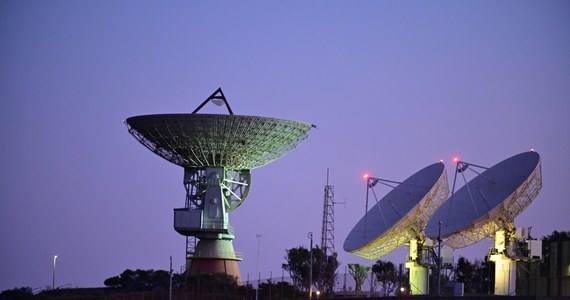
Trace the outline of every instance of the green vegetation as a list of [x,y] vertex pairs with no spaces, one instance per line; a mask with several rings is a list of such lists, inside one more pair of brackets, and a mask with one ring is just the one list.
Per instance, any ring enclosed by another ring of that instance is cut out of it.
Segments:
[[[160,288],[165,289],[169,289],[169,272],[162,270],[142,270],[138,269],[134,271],[129,269],[127,269],[119,275],[109,278],[104,281],[104,285],[108,287],[120,289],[124,291],[139,291]],[[173,279],[173,286],[180,286],[184,280],[180,275],[174,274]]]
[[20,288],[16,288],[8,290],[3,291],[0,295],[0,300],[16,299],[20,299],[24,300],[33,298],[32,288],[28,287],[24,287]]
[[[336,279],[336,270],[339,264],[336,253],[331,256],[326,256],[323,250],[317,246],[312,249],[312,282],[314,287],[325,295],[331,295],[335,292],[333,290]],[[310,272],[311,268],[310,253],[308,249],[301,247],[287,249],[285,258],[286,263],[282,265],[282,269],[288,272],[293,282],[293,285],[300,294],[308,291]]]
[[400,274],[400,270],[396,270],[395,265],[390,261],[377,260],[371,269],[375,276],[375,279],[382,289],[383,293],[383,296],[387,297],[388,296],[395,292],[397,288],[407,280],[407,276]]
[[360,292],[363,284],[367,276],[367,272],[370,271],[371,267],[358,264],[348,264],[349,273],[353,278],[355,282],[355,290],[356,292]]

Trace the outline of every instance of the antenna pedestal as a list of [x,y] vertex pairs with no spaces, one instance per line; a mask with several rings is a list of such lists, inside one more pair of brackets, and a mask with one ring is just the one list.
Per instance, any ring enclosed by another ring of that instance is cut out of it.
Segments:
[[249,170],[233,170],[222,167],[207,167],[205,168],[185,168],[184,183],[186,191],[186,208],[174,209],[174,227],[177,232],[183,235],[200,239],[195,248],[189,247],[188,243],[195,241],[191,239],[187,240],[187,273],[192,275],[220,273],[234,276],[241,283],[241,276],[237,262],[243,258],[236,256],[232,242],[234,238],[233,229],[229,224],[229,212],[237,208],[245,199],[248,193],[251,179]]
[[428,280],[428,268],[420,265],[414,262],[406,262],[406,266],[409,270],[409,280],[410,290],[412,295],[429,295]]
[[507,256],[507,232],[504,230],[500,230],[495,233],[495,248],[493,249],[489,259],[495,263],[495,284],[494,295],[515,295],[516,291],[516,261],[515,261]]
[[418,240],[412,239],[409,244],[409,255],[405,264],[405,266],[409,271],[409,283],[412,296],[413,295],[425,295],[429,294],[428,277],[428,267],[424,266],[419,263],[420,259],[420,253],[418,245]]
[[239,285],[241,282],[241,275],[237,262],[242,260],[241,255],[236,255],[233,246],[232,240],[215,240],[201,239],[197,245],[194,253],[190,260],[189,265],[187,269],[188,275],[211,274],[221,273],[235,277]]
[[515,295],[516,291],[516,262],[503,254],[496,254],[490,256],[490,260],[495,263],[495,279],[494,294],[497,295],[509,295],[507,296]]

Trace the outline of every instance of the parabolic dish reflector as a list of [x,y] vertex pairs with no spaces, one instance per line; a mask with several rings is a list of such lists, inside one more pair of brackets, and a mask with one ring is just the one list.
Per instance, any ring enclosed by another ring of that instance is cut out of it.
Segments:
[[369,259],[376,259],[420,236],[429,218],[448,196],[448,184],[444,164],[440,162],[431,165],[419,171],[401,183],[378,201],[355,226],[344,241],[344,250],[353,254]]
[[307,134],[313,125],[304,122],[264,117],[232,115],[200,114],[159,114],[129,117],[125,122],[129,131],[139,142],[158,155],[175,164],[187,168],[198,168],[212,166],[223,166],[233,169],[253,169],[264,165],[279,158],[294,148],[307,138]]
[[441,220],[441,238],[445,239],[445,244],[453,248],[462,248],[477,242],[487,237],[492,237],[494,233],[505,225],[513,222],[516,216],[520,214],[532,201],[538,194],[542,186],[540,155],[532,151],[519,154],[509,158],[482,172],[453,194],[434,214],[428,223],[425,233],[427,237],[436,239],[439,235],[439,224]]

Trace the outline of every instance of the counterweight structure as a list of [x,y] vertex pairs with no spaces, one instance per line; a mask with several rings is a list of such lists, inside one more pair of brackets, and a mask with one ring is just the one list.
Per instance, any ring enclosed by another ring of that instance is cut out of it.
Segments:
[[[148,115],[130,117],[125,121],[129,132],[143,145],[156,154],[172,163],[184,168],[185,207],[174,209],[174,230],[187,237],[186,254],[186,272],[190,275],[209,273],[224,273],[235,277],[241,282],[241,276],[237,263],[243,258],[236,254],[233,247],[234,231],[229,222],[229,213],[239,207],[247,197],[251,184],[251,171],[281,157],[305,140],[312,125],[307,123],[281,119],[263,117],[234,115],[222,91],[219,89],[209,97],[192,114],[170,114]],[[198,114],[199,110],[210,101],[225,104],[228,110],[229,115],[207,114]],[[191,237],[196,237],[199,241],[194,247],[190,244],[194,241]]]

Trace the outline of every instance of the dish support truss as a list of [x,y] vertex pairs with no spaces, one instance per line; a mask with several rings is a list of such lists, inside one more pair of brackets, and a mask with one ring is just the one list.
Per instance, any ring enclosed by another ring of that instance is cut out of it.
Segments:
[[514,222],[515,217],[519,215],[533,200],[538,194],[542,186],[541,165],[540,159],[538,164],[526,181],[522,184],[498,206],[492,210],[487,214],[476,221],[469,227],[445,238],[444,244],[454,249],[466,247],[488,237],[493,238],[496,232],[508,226]]
[[[237,277],[239,283],[242,277],[236,262],[242,260],[242,256],[235,253],[233,246],[234,232],[229,223],[229,213],[241,205],[249,193],[251,182],[250,170],[234,170],[222,167],[207,167],[205,168],[185,168],[184,175],[184,184],[186,191],[185,208],[174,209],[174,227],[177,232],[187,237],[186,258],[186,270],[189,275],[208,273],[224,273]],[[200,239],[195,245],[195,238]]]

